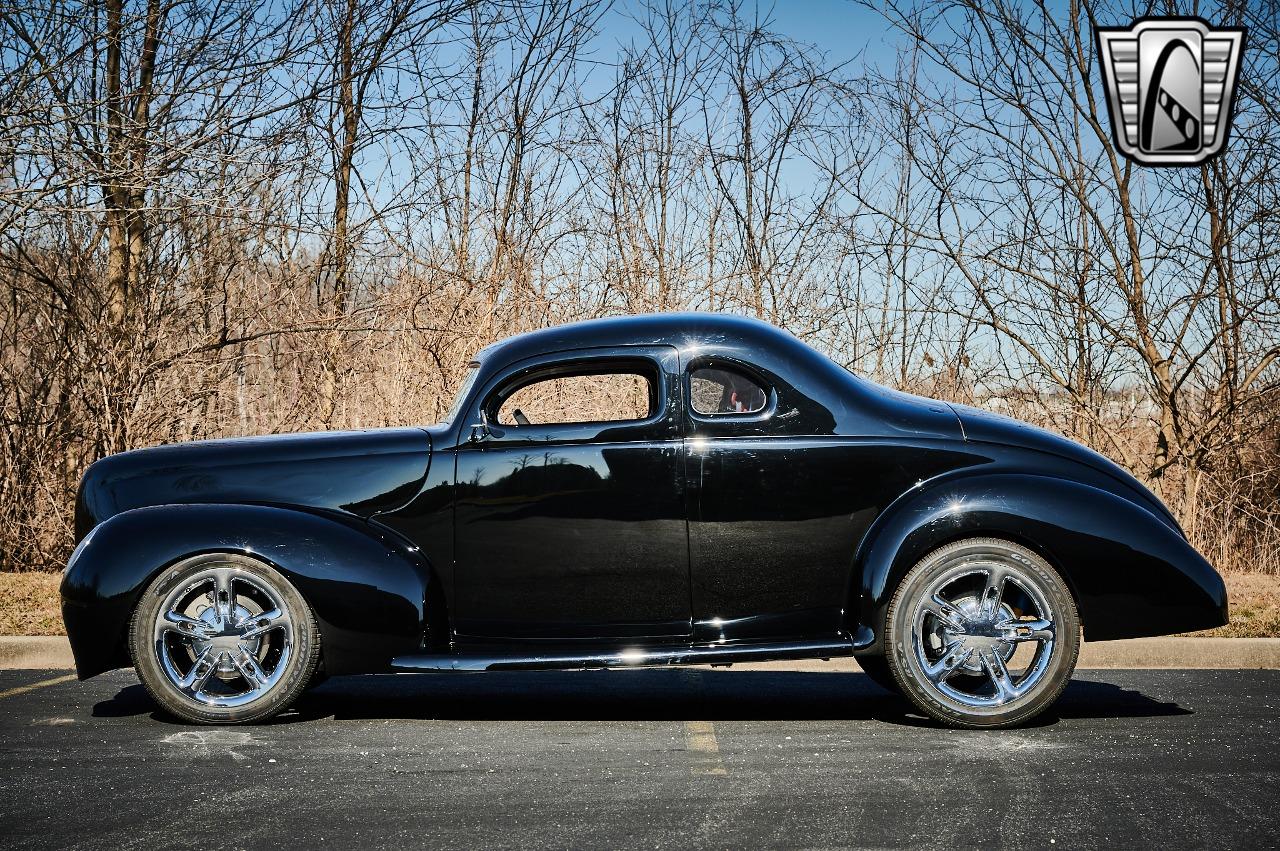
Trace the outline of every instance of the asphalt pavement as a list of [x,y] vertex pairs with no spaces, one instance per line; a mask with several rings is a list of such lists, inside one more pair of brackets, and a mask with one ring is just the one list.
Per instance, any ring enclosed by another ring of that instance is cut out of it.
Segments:
[[1110,670],[1080,672],[1054,709],[1027,729],[975,732],[944,730],[912,712],[908,704],[855,673],[671,669],[632,671],[454,674],[335,678],[307,695],[296,710],[266,726],[208,729],[182,725],[158,713],[129,670],[80,683],[60,670],[0,670],[0,848],[240,848],[759,847],[1280,848],[1280,671]]

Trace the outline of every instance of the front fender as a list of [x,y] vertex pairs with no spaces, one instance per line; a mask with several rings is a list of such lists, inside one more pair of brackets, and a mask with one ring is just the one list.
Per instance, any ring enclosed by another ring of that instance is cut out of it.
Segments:
[[1077,601],[1087,641],[1169,634],[1211,628],[1227,623],[1227,601],[1224,583],[1214,568],[1171,527],[1146,508],[1110,492],[1071,480],[1025,474],[991,474],[948,479],[926,487],[892,505],[868,532],[854,562],[855,612],[859,624],[876,632],[876,649],[881,648],[881,625],[891,596],[904,574],[931,550],[962,538],[980,536],[1002,537],[1036,550],[1063,575]]
[[72,555],[61,586],[63,616],[80,679],[132,664],[127,649],[128,623],[140,596],[159,571],[184,558],[202,552],[242,553],[268,562],[291,581],[313,609],[320,630],[326,671],[331,674],[387,671],[391,657],[420,648],[424,629],[423,606],[432,570],[419,555],[359,519],[256,505],[195,504],[153,506],[119,513],[95,528]]

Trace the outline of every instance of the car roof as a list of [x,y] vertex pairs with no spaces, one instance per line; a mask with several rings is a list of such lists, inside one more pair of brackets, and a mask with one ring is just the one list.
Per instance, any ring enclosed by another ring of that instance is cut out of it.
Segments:
[[526,357],[558,351],[583,348],[635,345],[670,345],[682,350],[698,346],[732,344],[804,346],[792,334],[756,319],[736,315],[696,312],[679,312],[628,316],[587,320],[519,334],[486,347],[475,357],[479,361],[495,360],[509,363]]
[[[466,406],[493,389],[489,386],[504,373],[529,358],[582,349],[634,346],[672,346],[680,352],[681,362],[690,366],[703,357],[745,365],[773,386],[786,410],[786,426],[796,434],[825,435],[829,434],[912,436],[939,436],[954,440],[959,434],[956,415],[943,403],[908,396],[862,380],[792,334],[759,320],[736,315],[691,312],[653,314],[589,320],[520,334],[487,347],[476,355],[478,370]],[[462,439],[463,420],[455,420],[445,441]]]

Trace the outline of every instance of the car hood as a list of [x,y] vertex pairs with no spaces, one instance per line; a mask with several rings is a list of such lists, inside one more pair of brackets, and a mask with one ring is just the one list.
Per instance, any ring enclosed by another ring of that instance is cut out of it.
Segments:
[[1043,452],[1073,461],[1105,474],[1122,486],[1129,493],[1121,495],[1154,511],[1156,515],[1181,533],[1177,521],[1161,500],[1122,467],[1099,453],[1060,435],[1006,416],[961,404],[950,404],[960,422],[966,440],[998,444]]
[[426,429],[396,428],[348,432],[325,432],[180,443],[130,451],[104,458],[90,466],[82,480],[76,504],[76,535],[79,540],[101,521],[123,511],[154,505],[181,503],[249,503],[340,511],[363,517],[400,507],[416,495],[426,477],[432,443]]

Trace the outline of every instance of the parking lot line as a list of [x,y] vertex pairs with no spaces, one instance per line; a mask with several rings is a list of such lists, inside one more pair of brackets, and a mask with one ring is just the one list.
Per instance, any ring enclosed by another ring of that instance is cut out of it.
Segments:
[[718,742],[713,722],[707,721],[688,721],[684,724],[688,751],[691,753],[690,773],[697,775],[726,775],[727,771],[720,757]]
[[68,674],[22,686],[11,688],[0,692],[0,699],[6,698],[33,691],[41,688],[55,685],[77,679],[74,674]]

